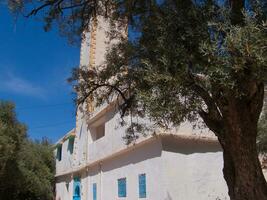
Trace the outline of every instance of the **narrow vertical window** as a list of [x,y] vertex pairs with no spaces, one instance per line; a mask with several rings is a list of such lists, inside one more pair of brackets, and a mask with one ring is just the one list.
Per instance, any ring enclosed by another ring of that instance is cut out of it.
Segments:
[[74,177],[73,187],[74,185],[73,192],[73,200],[80,200],[81,198],[81,181],[80,177]]
[[70,153],[71,155],[73,153],[74,143],[74,139],[76,138],[72,137],[74,138],[69,138],[68,145],[68,150]]
[[146,174],[140,174],[139,177],[139,198],[146,198]]
[[60,162],[62,158],[62,145],[59,145],[57,148],[57,158]]
[[93,185],[93,200],[97,200],[97,185],[95,182]]
[[126,178],[120,178],[122,179],[118,179],[118,197],[126,197]]
[[66,188],[69,193],[69,182],[66,182]]

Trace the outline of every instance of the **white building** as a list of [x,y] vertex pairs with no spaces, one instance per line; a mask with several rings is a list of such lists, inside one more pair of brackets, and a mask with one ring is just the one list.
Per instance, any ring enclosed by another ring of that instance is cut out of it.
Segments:
[[[55,150],[56,158],[56,200],[135,200],[139,199],[156,200],[220,200],[229,199],[227,193],[227,189],[222,172],[223,165],[222,152],[219,144],[217,140],[208,130],[204,130],[205,134],[193,129],[189,124],[184,124],[176,131],[172,133],[159,133],[154,136],[144,137],[139,138],[135,143],[127,146],[123,138],[126,128],[118,126],[118,120],[120,117],[113,104],[111,104],[97,109],[89,119],[80,112],[77,113],[77,122],[76,127],[57,142],[57,147]],[[91,29],[82,45],[80,62],[80,66],[97,65],[104,61],[104,55],[108,45],[105,31],[108,30],[108,24],[102,18],[98,18],[97,22],[92,23]]]

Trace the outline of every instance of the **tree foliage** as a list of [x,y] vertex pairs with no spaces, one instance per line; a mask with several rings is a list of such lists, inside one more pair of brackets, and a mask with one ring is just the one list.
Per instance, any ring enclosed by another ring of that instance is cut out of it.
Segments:
[[21,15],[27,17],[35,16],[41,13],[43,14],[44,30],[47,31],[51,30],[52,26],[56,24],[60,27],[59,28],[60,34],[68,38],[70,43],[74,44],[79,45],[81,40],[81,35],[84,33],[83,30],[88,30],[90,22],[91,17],[101,13],[101,15],[105,15],[109,12],[110,4],[113,2],[110,0],[72,0],[41,0],[37,1],[33,0],[8,0],[8,5],[11,11],[17,16]]
[[[202,4],[196,4],[190,1],[163,1],[166,3],[149,5],[146,11],[135,10],[132,14],[138,16],[138,25],[134,20],[130,25],[136,30],[142,33],[139,39],[124,41],[112,47],[107,55],[107,60],[103,65],[90,70],[83,68],[76,70],[73,75],[74,80],[85,80],[79,82],[76,88],[79,95],[78,102],[84,102],[91,94],[99,104],[110,100],[116,96],[123,99],[124,103],[120,107],[123,115],[129,113],[143,117],[144,113],[159,126],[178,125],[185,120],[193,121],[197,120],[197,115],[201,115],[208,127],[216,133],[222,131],[222,112],[228,101],[234,97],[240,99],[254,96],[256,87],[263,88],[263,84],[266,80],[266,24],[261,10],[255,8],[255,12],[244,13],[244,26],[236,26],[231,23],[231,16],[229,10],[212,3]],[[255,114],[259,115],[261,108],[260,103],[258,110]],[[212,124],[216,124],[216,131]],[[104,87],[104,90],[97,90]]]
[[[127,40],[123,38],[109,49],[104,65],[90,69],[83,67],[74,71],[72,79],[78,94],[78,103],[85,103],[87,98],[94,99],[97,105],[113,100],[117,97],[122,117],[127,115],[150,118],[157,126],[164,127],[175,126],[186,120],[193,122],[201,118],[204,122],[216,135],[223,149],[224,167],[223,172],[229,191],[229,195],[232,200],[258,200],[267,199],[267,185],[262,173],[256,148],[257,126],[263,104],[264,88],[267,77],[267,41],[266,0],[253,1],[243,0],[216,1],[210,0],[199,1],[185,0],[137,0],[97,1],[84,0],[84,1],[53,0],[49,1],[40,1],[41,6],[34,9],[31,15],[38,13],[44,6],[48,11],[44,16],[63,23],[63,28],[78,25],[77,33],[87,32],[90,17],[98,15],[107,16],[111,23],[111,38],[120,35],[116,26],[125,23],[126,18],[130,30],[137,33]],[[132,122],[128,138],[134,138],[135,130],[144,130],[137,124]],[[64,13],[65,5],[76,5],[82,2],[93,7],[87,11],[87,6],[75,7]],[[73,24],[65,23],[59,16],[68,19],[72,19]],[[111,12],[103,5],[111,5]],[[85,18],[81,15],[83,11],[88,13]],[[56,13],[55,17],[50,13]],[[21,0],[17,2],[28,2]]]
[[0,168],[1,169],[0,174],[1,181],[0,186],[0,198],[10,200],[34,200],[38,199],[43,200],[50,200],[53,198],[54,162],[53,154],[51,146],[48,140],[44,138],[42,142],[34,142],[27,138],[26,131],[27,131],[26,126],[17,120],[14,110],[14,105],[11,103],[0,101]]

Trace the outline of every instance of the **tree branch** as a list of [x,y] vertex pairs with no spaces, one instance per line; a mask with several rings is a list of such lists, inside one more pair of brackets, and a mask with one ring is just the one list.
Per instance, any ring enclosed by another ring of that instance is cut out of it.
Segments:
[[206,89],[199,85],[195,80],[195,76],[190,72],[189,73],[190,86],[195,93],[201,98],[202,98],[206,105],[208,110],[207,112],[202,109],[204,108],[201,108],[198,112],[201,117],[209,128],[218,136],[220,133],[221,137],[223,133],[222,131],[223,125],[222,116],[217,105],[216,104],[216,100],[214,99],[213,98]]
[[54,1],[48,1],[48,2],[42,5],[37,8],[33,9],[30,13],[25,16],[28,17],[29,17],[33,15],[36,15],[38,12],[46,7],[50,6],[54,4],[56,4],[54,3],[58,1],[52,2]]
[[102,87],[108,87],[116,91],[122,98],[125,103],[127,100],[126,96],[124,94],[120,89],[115,86],[105,83],[106,84],[95,84],[95,83],[92,85],[96,86],[91,90],[84,96],[83,97],[82,99],[78,101],[78,106],[86,101],[87,98],[91,95],[92,95],[93,92]]
[[93,2],[89,0],[85,0],[84,2],[77,4],[73,4],[68,6],[62,7],[61,4],[66,0],[55,0],[53,1],[48,1],[42,5],[34,9],[28,14],[25,16],[28,17],[33,16],[37,14],[38,14],[39,11],[49,6],[53,6],[57,7],[54,9],[62,13],[63,9],[64,10],[80,7],[84,7],[91,2]]
[[[224,137],[223,124],[222,120],[218,120],[213,117],[210,113],[206,112],[202,109],[198,111],[198,113],[201,117],[205,123],[209,128],[218,138],[222,138]],[[221,139],[220,140],[221,142]]]

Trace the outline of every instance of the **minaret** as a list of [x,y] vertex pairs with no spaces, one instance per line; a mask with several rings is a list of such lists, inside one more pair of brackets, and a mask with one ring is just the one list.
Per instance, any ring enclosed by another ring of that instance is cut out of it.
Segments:
[[[105,18],[101,16],[96,16],[91,18],[90,24],[88,32],[84,33],[84,37],[81,45],[80,58],[80,67],[84,67],[88,69],[95,69],[98,71],[97,67],[103,65],[105,61],[105,56],[109,47],[119,40],[115,40],[111,41],[108,34],[110,30],[110,24],[109,19]],[[88,132],[88,117],[87,113],[77,109],[76,118],[75,137],[73,158],[74,162],[73,163],[73,167],[81,166],[83,164],[87,162],[88,157],[87,153],[88,151],[88,144],[91,140]],[[94,102],[93,97],[89,97],[85,104],[81,105],[83,109],[85,109],[91,113],[95,111]],[[126,28],[121,34],[125,34]]]
[[[85,35],[81,45],[80,60],[80,67],[86,67],[90,69],[92,69],[99,65],[104,61],[107,45],[108,39],[107,32],[109,28],[109,24],[105,18],[99,16],[95,16],[90,19],[91,20],[88,32]],[[92,112],[94,111],[93,99],[89,97],[87,100],[87,111],[91,113]]]
[[[92,69],[99,65],[103,62],[105,57],[105,53],[103,53],[103,49],[106,53],[106,42],[108,38],[106,34],[108,30],[108,23],[104,21],[101,17],[93,17],[91,20],[89,30],[85,34],[81,45],[80,58],[80,67],[84,67],[90,69]],[[77,109],[76,118],[76,129],[75,127],[76,138],[74,144],[74,148],[73,167],[78,166],[86,162],[87,158],[88,138],[87,129],[87,122],[88,118],[87,118],[85,113]],[[84,105],[80,105],[84,108],[82,109],[87,109],[87,111],[92,112],[94,111],[94,107],[93,98],[89,97]]]

